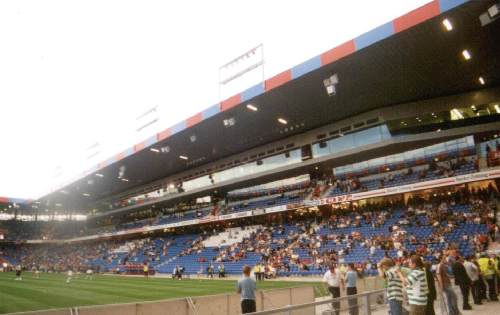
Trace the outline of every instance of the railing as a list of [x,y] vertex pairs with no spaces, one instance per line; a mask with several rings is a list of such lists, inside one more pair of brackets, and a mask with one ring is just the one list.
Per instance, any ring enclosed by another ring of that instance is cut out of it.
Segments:
[[336,298],[331,298],[310,303],[293,305],[259,312],[251,313],[253,315],[314,315],[319,314],[330,315],[340,314],[363,315],[372,315],[375,310],[387,308],[386,307],[384,295],[385,289],[377,290],[365,292],[360,294],[344,296]]
[[[385,288],[379,290],[367,291],[363,293],[355,295],[350,295],[337,298],[330,298],[314,302],[302,304],[290,305],[283,307],[251,313],[253,315],[337,315],[373,315],[386,314],[388,307],[386,303]],[[445,297],[441,290],[437,290],[437,296],[436,303],[432,304],[436,314],[445,315],[449,314]],[[456,285],[453,288],[457,297],[461,294]],[[408,309],[407,299],[403,304],[404,308]]]
[[194,315],[198,315],[198,309],[196,305],[194,303],[191,297],[187,297],[186,299],[188,303],[189,307],[192,311]]

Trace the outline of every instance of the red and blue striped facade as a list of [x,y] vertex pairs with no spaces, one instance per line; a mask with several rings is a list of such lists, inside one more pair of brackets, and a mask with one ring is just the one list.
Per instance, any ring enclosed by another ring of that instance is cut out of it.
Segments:
[[0,197],[0,204],[8,204],[8,203],[12,204],[16,203],[17,204],[29,204],[33,201],[30,199],[17,198],[5,197]]

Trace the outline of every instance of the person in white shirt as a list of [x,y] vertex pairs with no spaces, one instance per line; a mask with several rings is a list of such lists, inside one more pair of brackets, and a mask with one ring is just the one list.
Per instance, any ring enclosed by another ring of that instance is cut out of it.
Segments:
[[86,279],[91,280],[93,279],[93,270],[89,268],[88,270],[87,268],[86,275]]
[[16,273],[16,277],[15,280],[21,281],[22,279],[22,267],[21,265],[17,265],[15,268]]
[[66,283],[68,283],[68,285],[71,281],[73,276],[73,272],[70,268],[67,272],[67,276]]
[[40,275],[39,269],[38,269],[36,265],[33,265],[32,268],[32,277],[38,279],[39,279]]
[[[330,293],[331,293],[333,298],[337,298],[340,297],[340,289],[344,286],[344,282],[343,278],[338,270],[336,270],[335,265],[331,265],[328,271],[324,274],[323,278],[323,282],[327,288]],[[333,302],[332,305],[335,315],[339,315],[340,306],[340,302]]]
[[474,256],[468,256],[464,262],[464,267],[468,276],[471,280],[471,289],[474,302],[474,304],[479,305],[481,305],[480,290],[480,272],[479,268],[473,261]]

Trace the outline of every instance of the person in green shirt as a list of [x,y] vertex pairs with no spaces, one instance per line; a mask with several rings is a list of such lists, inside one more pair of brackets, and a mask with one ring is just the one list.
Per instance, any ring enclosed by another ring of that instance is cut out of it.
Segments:
[[[410,315],[425,315],[428,295],[429,291],[423,262],[420,256],[414,255],[409,258],[409,265],[410,269],[405,269],[398,271],[399,276],[403,284],[406,288],[410,310]],[[402,275],[404,271],[406,275]]]
[[398,273],[399,269],[395,264],[393,260],[389,258],[384,258],[379,264],[379,272],[382,278],[385,280],[387,293],[387,298],[391,315],[403,315],[403,309],[402,305],[403,301],[403,284],[400,278]]

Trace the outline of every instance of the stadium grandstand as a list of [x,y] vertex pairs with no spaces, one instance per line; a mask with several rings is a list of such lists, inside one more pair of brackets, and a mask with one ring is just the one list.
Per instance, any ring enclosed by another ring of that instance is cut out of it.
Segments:
[[[237,279],[246,265],[251,267],[261,289],[311,285],[315,290],[311,302],[328,299],[321,283],[332,265],[345,275],[350,265],[367,288],[359,293],[382,289],[379,262],[389,259],[404,267],[416,255],[430,264],[437,280],[442,261],[489,258],[494,275],[481,268],[484,296],[471,295],[472,310],[468,310],[458,285],[454,285],[464,314],[498,314],[500,281],[500,232],[498,224],[500,200],[500,23],[492,9],[500,7],[499,1],[436,0],[228,98],[102,162],[82,175],[36,200],[0,197],[0,270],[0,304],[8,305],[7,300],[26,293],[25,299],[0,308],[0,313],[62,307],[59,314],[73,314],[79,305],[119,303],[233,292],[235,284],[214,288],[212,278]],[[156,295],[150,298],[125,292],[120,298],[83,301],[86,290],[107,293],[136,285],[146,290],[172,290],[172,294]],[[62,301],[42,302],[49,297],[38,292],[35,276],[56,283],[60,277],[75,286],[56,289]],[[439,280],[436,313],[454,315],[449,296],[440,291]],[[293,314],[335,314],[330,303],[293,310]],[[199,308],[188,298],[188,314],[240,314],[239,308],[233,313]],[[360,307],[359,314],[388,314],[381,301]],[[298,304],[290,301],[280,304],[258,304],[258,311]],[[15,271],[34,272],[12,285]],[[188,290],[170,278],[186,279],[186,286],[198,287],[200,292]],[[85,274],[97,277],[92,286],[83,278]],[[76,295],[63,302],[66,288]],[[340,314],[357,314],[350,305]],[[106,276],[116,287],[105,287]],[[101,314],[123,314],[111,309]],[[92,310],[82,308],[79,313],[92,314]],[[161,314],[152,310],[140,314]],[[39,304],[27,302],[32,296]],[[170,287],[159,287],[165,281]]]

